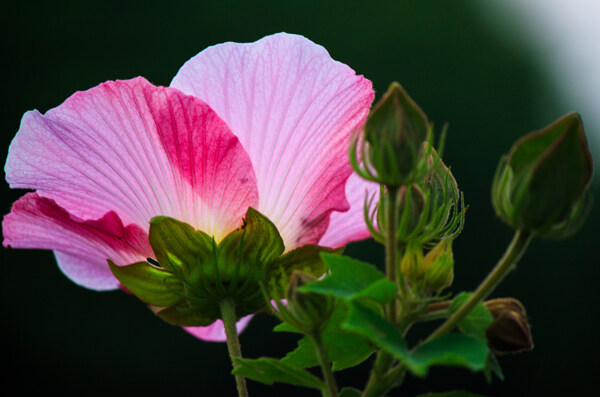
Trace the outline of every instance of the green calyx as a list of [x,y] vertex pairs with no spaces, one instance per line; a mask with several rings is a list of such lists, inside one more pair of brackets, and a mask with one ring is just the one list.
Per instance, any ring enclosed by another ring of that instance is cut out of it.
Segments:
[[[417,244],[431,249],[444,238],[453,239],[461,232],[464,224],[465,210],[462,194],[459,190],[457,183],[450,170],[443,162],[435,150],[431,148],[431,152],[428,159],[429,172],[423,176],[421,180],[406,186],[399,187],[394,197],[398,202],[398,217],[396,223],[397,227],[395,239],[401,248],[411,244]],[[390,198],[389,189],[381,188],[380,193],[380,201],[378,206],[371,206],[369,202],[365,203],[365,216],[367,225],[376,240],[385,243],[385,237],[381,231],[387,230],[387,222],[389,217],[386,211],[388,207],[387,202]]]
[[[364,136],[361,142],[357,139],[351,147],[351,162],[356,172],[364,178],[389,186],[397,187],[419,181],[429,170],[430,165],[427,161],[432,149],[432,126],[424,113],[406,92],[399,83],[395,82],[390,85],[387,91],[374,107],[368,117],[364,127]],[[357,159],[357,150],[361,155],[362,166]],[[426,141],[431,145],[423,145]]]
[[585,218],[586,192],[591,180],[593,167],[592,161],[580,116],[576,113],[570,113],[542,129],[524,136],[515,143],[508,155],[501,160],[497,170],[492,189],[492,199],[497,215],[514,228],[529,230],[542,237],[559,238],[567,237],[575,231]]
[[183,222],[167,217],[156,217],[151,220],[149,239],[157,261],[140,262],[125,266],[118,266],[109,260],[111,271],[124,287],[150,306],[153,311],[164,320],[175,325],[188,326],[207,326],[221,317],[220,305],[225,299],[234,302],[237,318],[269,308],[269,303],[265,296],[265,288],[268,295],[282,297],[281,283],[288,280],[293,271],[299,270],[318,276],[324,273],[325,267],[319,255],[320,252],[331,252],[331,249],[310,245],[303,246],[284,254],[284,244],[274,224],[256,210],[249,208],[246,214],[243,226],[229,234],[218,244],[212,237]]

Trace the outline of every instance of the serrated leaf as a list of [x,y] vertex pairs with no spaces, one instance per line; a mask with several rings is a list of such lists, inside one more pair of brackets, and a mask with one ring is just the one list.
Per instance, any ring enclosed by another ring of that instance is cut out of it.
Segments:
[[448,391],[450,392],[434,393],[429,393],[420,395],[417,397],[487,397],[485,396],[480,394],[476,394],[464,391]]
[[342,325],[343,328],[363,336],[381,348],[390,353],[403,362],[408,361],[410,354],[402,334],[394,325],[377,313],[359,303],[351,303],[348,316]]
[[322,390],[324,386],[323,382],[315,376],[303,369],[276,359],[270,358],[250,359],[234,358],[237,366],[232,373],[238,375],[269,385],[271,385],[276,382],[284,383]]
[[461,366],[476,371],[484,369],[489,352],[485,341],[460,334],[452,334],[446,335],[424,344],[412,351],[408,350],[402,334],[394,325],[377,313],[358,303],[352,303],[349,315],[344,323],[343,327],[367,338],[372,342],[395,357],[406,365],[409,370],[418,376],[426,375],[429,367],[433,365]]
[[324,294],[347,300],[362,298],[370,298],[381,302],[394,296],[396,287],[394,283],[386,279],[384,275],[374,266],[348,257],[323,253],[321,255],[326,266],[330,269],[331,273],[323,279],[309,284],[302,287],[302,291]]
[[[494,320],[493,316],[484,304],[480,302],[473,308],[471,312],[464,317],[458,324],[458,328],[465,334],[479,339],[486,340],[486,329],[491,325]],[[449,308],[449,312],[453,313],[461,307],[472,294],[473,293],[462,292],[454,298]]]
[[[329,322],[322,335],[322,340],[330,360],[333,364],[333,370],[337,371],[358,365],[369,357],[373,352],[373,348],[367,339],[341,328],[341,324],[344,320],[347,314],[347,309],[345,305],[339,304],[335,309]],[[293,351],[287,354],[281,361],[303,368],[307,368],[319,365],[315,348],[313,343],[308,337],[304,337],[298,343],[298,347]]]
[[382,279],[376,281],[361,291],[355,294],[352,298],[354,300],[359,300],[362,298],[373,300],[382,304],[386,304],[393,300],[396,296],[397,288],[395,283],[387,279]]
[[181,282],[170,273],[157,267],[153,266],[146,262],[139,262],[125,266],[117,266],[110,260],[107,261],[114,276],[132,293],[137,297],[146,303],[161,307],[170,306],[179,303],[182,299],[179,292],[181,289]]
[[411,353],[408,365],[412,372],[418,376],[426,376],[429,367],[434,365],[455,366],[465,367],[473,371],[479,371],[484,369],[489,355],[489,350],[485,341],[457,333],[442,336],[420,346]]

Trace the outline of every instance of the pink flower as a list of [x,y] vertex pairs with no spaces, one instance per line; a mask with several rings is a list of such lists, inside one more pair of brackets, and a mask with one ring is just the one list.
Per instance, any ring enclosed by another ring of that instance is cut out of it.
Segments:
[[[10,188],[36,189],[18,200],[3,221],[4,247],[53,249],[60,269],[75,283],[94,290],[117,289],[120,285],[108,267],[107,258],[122,266],[154,256],[148,241],[149,219],[159,215],[171,216],[213,236],[217,242],[242,224],[242,219],[250,205],[266,216],[278,227],[287,251],[308,243],[336,247],[369,236],[361,214],[366,184],[352,174],[348,159],[349,138],[366,119],[373,96],[371,83],[344,64],[332,60],[325,49],[300,36],[280,33],[249,44],[227,43],[210,47],[185,63],[169,87],[157,87],[140,77],[130,80],[104,83],[87,91],[75,93],[62,104],[42,115],[37,111],[27,112],[11,145],[5,169]],[[186,330],[205,340],[225,340],[221,322],[205,327],[191,327]],[[248,323],[249,316],[237,323],[239,331]]]

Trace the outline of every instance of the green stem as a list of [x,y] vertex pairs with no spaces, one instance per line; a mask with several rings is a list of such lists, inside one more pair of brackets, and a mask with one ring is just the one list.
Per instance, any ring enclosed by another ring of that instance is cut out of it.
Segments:
[[[388,196],[386,212],[387,217],[386,221],[387,225],[386,236],[386,272],[387,278],[395,283],[398,283],[397,260],[397,247],[396,234],[398,214],[398,207],[397,198],[399,189],[397,187],[387,186],[387,192]],[[389,304],[387,314],[390,321],[395,324],[397,317],[397,300],[393,299]],[[400,281],[400,293],[403,298],[406,294],[403,277]]]
[[529,231],[523,230],[517,230],[509,246],[502,257],[493,269],[475,291],[459,309],[455,312],[434,332],[424,341],[427,342],[435,338],[439,337],[452,330],[460,320],[464,318],[476,305],[491,294],[494,290],[506,276],[516,265],[528,246],[533,236]]
[[397,384],[402,381],[404,376],[406,372],[406,366],[400,364],[395,367],[391,369],[385,374],[381,378],[378,382],[369,383],[363,392],[361,397],[379,397],[384,395]]
[[327,353],[323,345],[320,335],[313,335],[312,337],[317,353],[317,357],[321,367],[323,377],[326,385],[326,389],[322,391],[324,397],[338,397],[338,390],[329,359],[328,358]]
[[[241,349],[238,336],[236,324],[237,320],[235,312],[235,305],[231,299],[224,299],[220,305],[221,313],[226,335],[228,349],[234,370],[238,366],[234,358],[242,358]],[[242,376],[235,375],[236,384],[239,397],[248,397],[248,393],[245,380]]]
[[[387,227],[385,231],[386,241],[386,275],[388,279],[399,285],[401,299],[406,297],[406,288],[403,275],[398,273],[397,260],[397,251],[398,245],[396,239],[398,212],[399,209],[397,199],[399,188],[394,186],[387,186],[386,217],[387,215],[386,223]],[[377,389],[381,378],[388,372],[394,361],[392,355],[382,350],[377,353],[374,365],[368,380],[363,396],[375,396],[378,394],[369,394],[371,390]],[[386,308],[386,313],[388,320],[394,324],[397,324],[397,299],[393,299]]]

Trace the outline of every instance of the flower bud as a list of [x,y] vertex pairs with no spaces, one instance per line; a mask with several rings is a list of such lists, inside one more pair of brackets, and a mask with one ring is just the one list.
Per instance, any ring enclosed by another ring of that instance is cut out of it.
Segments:
[[434,247],[424,258],[424,267],[425,271],[424,278],[424,287],[427,292],[432,293],[439,292],[452,284],[454,275],[453,270],[454,263],[450,239],[444,239]]
[[423,257],[423,249],[418,244],[409,244],[406,249],[400,264],[400,270],[414,291],[423,293],[430,295],[438,292],[451,285],[453,278],[453,267],[454,263],[453,258],[450,239],[444,239]]
[[426,166],[424,162],[425,152],[422,145],[430,136],[430,124],[425,114],[409,96],[399,83],[394,82],[372,110],[364,126],[364,142],[363,159],[367,169],[372,170],[374,179],[378,182],[390,186],[399,186],[412,183],[421,179],[426,170]]
[[286,321],[306,334],[322,333],[333,311],[333,300],[330,296],[301,291],[300,287],[316,280],[314,276],[296,271],[292,274],[286,295],[287,303],[287,316]]
[[[425,202],[425,197],[422,191],[416,183],[408,186],[401,186],[396,195],[396,200],[398,208],[398,215],[396,223],[400,229],[396,234],[402,243],[406,243],[404,237],[414,230],[418,225],[421,219],[423,213]],[[387,230],[388,213],[388,201],[390,198],[388,193],[385,190],[380,201],[377,221],[380,230]]]
[[493,323],[486,329],[486,336],[491,350],[496,354],[501,354],[516,353],[534,348],[530,328],[524,306],[517,300],[513,298],[500,298],[486,301],[485,304],[488,309],[494,318]]
[[[463,200],[455,179],[447,166],[442,162],[434,148],[429,148],[430,153],[426,161],[429,171],[423,178],[421,182],[403,186],[397,189],[396,199],[398,208],[396,236],[397,243],[402,247],[412,244],[417,244],[428,248],[432,247],[444,238],[454,239],[462,229],[465,214]],[[381,198],[377,208],[377,223],[379,231],[370,226],[373,236],[379,241],[384,242],[387,228],[390,194],[391,187],[381,189]],[[368,216],[368,222],[372,224],[372,216]],[[371,203],[366,203],[368,208]],[[423,145],[430,147],[427,143]]]
[[515,229],[525,229],[544,237],[562,238],[572,234],[581,221],[584,194],[591,180],[593,165],[581,119],[577,113],[570,113],[544,128],[526,135],[517,141],[507,156],[501,160],[497,170],[492,189],[492,199],[497,215]]
[[421,246],[413,244],[409,244],[406,249],[400,263],[400,270],[406,279],[411,285],[415,285],[419,283],[424,273],[424,258]]

